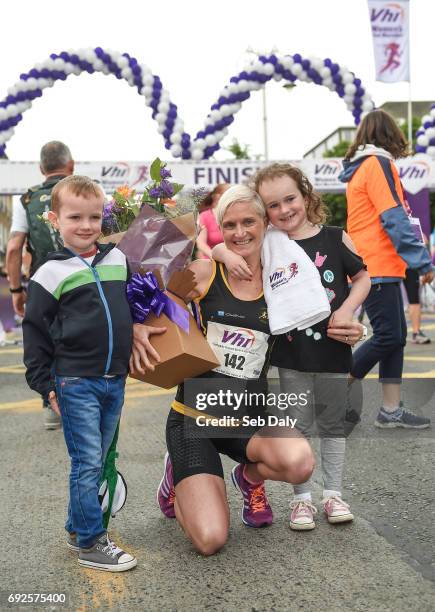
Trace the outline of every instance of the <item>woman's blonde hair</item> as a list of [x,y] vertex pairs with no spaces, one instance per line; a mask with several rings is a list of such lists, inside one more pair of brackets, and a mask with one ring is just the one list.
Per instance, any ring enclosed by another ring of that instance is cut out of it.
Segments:
[[236,203],[245,202],[251,202],[255,211],[261,218],[265,218],[265,211],[263,203],[257,192],[245,185],[233,185],[224,192],[220,198],[216,209],[216,213],[218,224],[222,227],[223,219],[228,208]]
[[313,186],[305,174],[298,168],[290,164],[282,163],[275,163],[257,171],[253,178],[253,184],[256,192],[259,192],[262,183],[268,181],[285,176],[287,176],[294,180],[298,189],[305,200],[306,204],[306,212],[309,222],[315,224],[324,224],[329,216],[329,211],[327,207],[323,202],[319,194],[315,192]]

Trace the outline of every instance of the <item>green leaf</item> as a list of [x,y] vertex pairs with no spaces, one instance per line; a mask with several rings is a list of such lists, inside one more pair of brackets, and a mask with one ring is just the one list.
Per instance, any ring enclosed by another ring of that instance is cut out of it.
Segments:
[[184,186],[183,184],[173,183],[172,184],[174,191],[174,196],[182,190]]
[[159,182],[161,181],[160,170],[162,166],[162,161],[157,157],[152,163],[150,169],[150,176],[153,181]]
[[115,191],[113,194],[113,198],[117,204],[118,204],[123,207],[124,207],[127,201],[127,199],[122,195],[118,192]]

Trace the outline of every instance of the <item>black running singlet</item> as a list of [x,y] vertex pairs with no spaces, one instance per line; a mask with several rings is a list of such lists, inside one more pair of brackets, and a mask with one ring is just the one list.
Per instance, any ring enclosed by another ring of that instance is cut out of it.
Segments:
[[[195,317],[208,341],[220,361],[219,367],[198,377],[206,379],[220,378],[227,379],[239,379],[246,382],[247,387],[257,388],[260,380],[263,389],[267,387],[267,371],[269,367],[270,355],[274,339],[270,334],[266,304],[263,294],[252,300],[242,300],[233,295],[226,277],[224,265],[213,262],[213,274],[208,288],[205,293],[195,300],[193,305]],[[175,401],[184,404],[184,384],[178,386]]]

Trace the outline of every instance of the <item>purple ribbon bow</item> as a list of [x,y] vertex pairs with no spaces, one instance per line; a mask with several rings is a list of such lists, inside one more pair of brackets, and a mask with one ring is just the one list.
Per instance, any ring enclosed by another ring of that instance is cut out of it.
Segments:
[[155,275],[151,272],[147,272],[144,277],[138,273],[134,273],[127,285],[127,296],[134,323],[143,323],[152,311],[158,317],[163,313],[184,331],[189,334],[189,312],[180,306],[160,289]]

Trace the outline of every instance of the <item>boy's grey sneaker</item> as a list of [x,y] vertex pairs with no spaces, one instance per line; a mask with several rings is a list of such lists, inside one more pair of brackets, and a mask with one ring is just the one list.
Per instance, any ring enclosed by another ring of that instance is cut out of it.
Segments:
[[121,549],[111,542],[107,533],[103,533],[91,548],[79,548],[79,558],[78,562],[82,566],[103,571],[116,572],[126,571],[136,566],[137,562],[136,558]]
[[392,413],[387,412],[381,408],[375,421],[374,425],[379,428],[391,428],[400,427],[405,428],[424,429],[429,427],[431,422],[429,418],[416,415],[405,410],[401,407]]
[[51,407],[44,404],[43,407],[44,419],[44,423],[45,429],[50,430],[55,430],[61,428],[61,417],[56,413],[54,411]]
[[71,550],[75,552],[79,552],[79,547],[77,541],[77,537],[75,533],[68,533],[67,542],[66,540],[67,547]]

